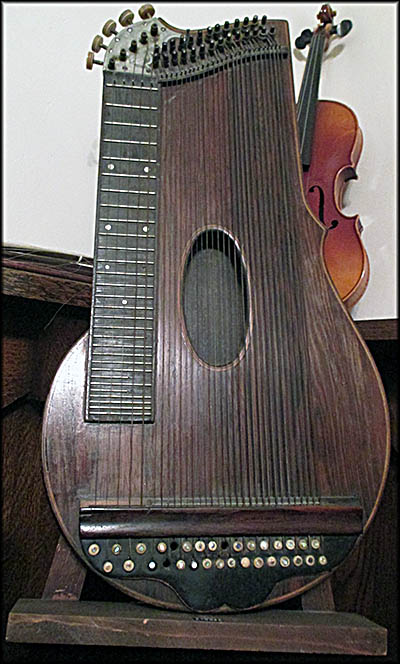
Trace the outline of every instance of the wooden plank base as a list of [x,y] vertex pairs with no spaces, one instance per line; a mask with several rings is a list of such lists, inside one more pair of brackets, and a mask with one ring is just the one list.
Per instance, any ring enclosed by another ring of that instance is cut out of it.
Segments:
[[104,602],[20,599],[9,614],[6,639],[12,642],[144,647],[279,652],[285,652],[366,655],[386,655],[387,630],[357,614],[319,611],[266,610],[253,613],[218,616],[210,615],[198,615],[166,611],[133,604]]

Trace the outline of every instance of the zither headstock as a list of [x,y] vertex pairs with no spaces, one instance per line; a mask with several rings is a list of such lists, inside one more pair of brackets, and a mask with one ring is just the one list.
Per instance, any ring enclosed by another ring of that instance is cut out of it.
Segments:
[[[153,5],[145,4],[139,10],[140,21],[134,22],[134,13],[130,10],[125,10],[118,19],[123,29],[117,32],[117,23],[110,18],[103,27],[103,35],[111,39],[108,45],[104,44],[102,35],[95,35],[92,44],[92,50],[88,53],[86,65],[88,69],[92,69],[94,64],[102,65],[104,70],[148,76],[157,74],[159,78],[176,78],[203,72],[211,65],[221,64],[224,59],[236,57],[248,48],[271,46],[275,45],[274,36],[274,27],[267,24],[267,17],[245,17],[242,22],[238,19],[231,23],[227,21],[222,25],[217,24],[201,30],[183,30],[170,26],[162,19],[155,16]],[[104,61],[96,60],[95,53],[99,53],[101,49],[105,50]]]

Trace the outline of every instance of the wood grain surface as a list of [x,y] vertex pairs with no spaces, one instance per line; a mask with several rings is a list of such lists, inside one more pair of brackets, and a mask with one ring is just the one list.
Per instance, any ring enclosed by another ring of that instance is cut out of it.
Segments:
[[20,600],[11,614],[8,629],[8,638],[13,641],[26,640],[38,643],[79,643],[83,645],[119,645],[139,647],[152,647],[155,642],[162,648],[188,648],[209,650],[319,653],[365,655],[386,655],[386,630],[355,614],[339,614],[334,612],[272,611],[243,616],[227,616],[213,621],[199,620],[188,614],[176,614],[147,607],[133,607],[109,603]]

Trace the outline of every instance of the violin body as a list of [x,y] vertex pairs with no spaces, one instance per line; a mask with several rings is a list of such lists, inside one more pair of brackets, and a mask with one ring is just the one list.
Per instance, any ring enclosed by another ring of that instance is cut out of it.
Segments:
[[316,115],[310,167],[303,174],[304,189],[308,205],[316,217],[328,227],[329,231],[325,236],[323,251],[326,267],[342,299],[348,308],[352,308],[365,292],[369,278],[369,263],[367,254],[361,240],[362,227],[358,215],[348,217],[341,212],[344,191],[348,180],[356,178],[355,170],[361,153],[363,141],[361,132],[354,112],[342,103],[330,101],[318,101]]
[[[210,48],[194,68],[165,49],[162,63],[153,53],[154,71],[145,72],[146,58],[128,72],[126,55],[134,33],[139,44],[143,24],[121,31],[106,53],[105,64],[91,329],[66,356],[55,378],[46,405],[43,429],[43,473],[50,500],[65,537],[90,570],[129,596],[162,607],[200,612],[239,611],[267,606],[300,594],[332,573],[362,537],[376,511],[386,478],[389,450],[388,411],[380,378],[367,348],[328,277],[321,252],[328,231],[307,209],[302,189],[288,29],[285,21],[263,22],[259,37],[248,40],[245,31],[216,55]],[[187,34],[153,18],[164,40]]]

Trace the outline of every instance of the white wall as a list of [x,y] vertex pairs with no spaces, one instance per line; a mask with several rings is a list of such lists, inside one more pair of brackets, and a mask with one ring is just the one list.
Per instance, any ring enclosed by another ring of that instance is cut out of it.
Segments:
[[[93,38],[108,18],[116,19],[127,6],[117,3],[25,3],[3,4],[5,22],[3,31],[5,86],[5,201],[4,242],[90,256],[93,251],[93,241],[101,95],[101,66],[90,72],[85,69],[85,60]],[[364,146],[357,171],[360,178],[348,186],[343,212],[348,215],[359,214],[364,228],[363,241],[370,259],[371,277],[367,292],[353,310],[355,320],[396,317],[395,131],[397,3],[334,3],[338,21],[351,18],[354,30],[345,38],[334,42],[323,67],[319,98],[342,101],[354,110],[364,135]],[[177,28],[194,28],[255,14],[288,20],[293,44],[303,28],[315,28],[318,3],[159,3],[155,4],[156,14]],[[293,56],[296,96],[299,89],[305,63]],[[136,14],[140,5],[133,5]]]

